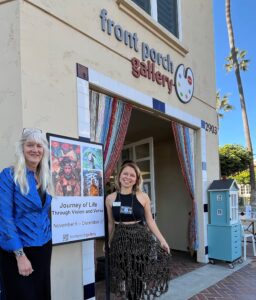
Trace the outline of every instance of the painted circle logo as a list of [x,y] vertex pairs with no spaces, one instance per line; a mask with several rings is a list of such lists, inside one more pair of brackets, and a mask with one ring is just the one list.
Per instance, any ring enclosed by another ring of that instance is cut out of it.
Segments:
[[184,65],[180,64],[177,68],[175,74],[175,87],[176,93],[178,97],[183,103],[187,103],[192,99],[194,88],[194,79],[192,70],[189,68],[185,69]]

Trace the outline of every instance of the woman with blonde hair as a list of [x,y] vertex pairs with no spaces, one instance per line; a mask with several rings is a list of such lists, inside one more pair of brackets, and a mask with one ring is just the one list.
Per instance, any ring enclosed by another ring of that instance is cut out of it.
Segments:
[[[159,230],[152,216],[151,211],[150,200],[147,194],[141,191],[142,181],[141,173],[137,165],[130,161],[122,165],[117,177],[116,186],[117,191],[107,196],[106,203],[108,218],[109,245],[110,277],[110,283],[111,291],[118,296],[133,300],[142,299],[151,299],[159,296],[168,290],[168,284],[170,273],[170,250],[169,246]],[[152,236],[154,235],[158,241]]]
[[52,246],[51,241],[51,228],[49,214],[52,196],[52,191],[51,176],[49,168],[49,156],[48,143],[43,133],[39,129],[29,128],[23,130],[21,137],[17,144],[16,153],[16,160],[14,166],[6,168],[0,173],[0,246],[2,254],[2,269],[6,300],[51,300],[50,281],[50,266]]

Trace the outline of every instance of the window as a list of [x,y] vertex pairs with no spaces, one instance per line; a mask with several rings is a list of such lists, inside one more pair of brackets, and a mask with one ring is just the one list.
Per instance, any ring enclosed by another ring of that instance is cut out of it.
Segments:
[[157,8],[158,22],[164,27],[171,32],[176,36],[178,36],[177,15],[177,1],[175,0],[157,0]]
[[246,186],[245,184],[246,194],[250,194],[251,192],[251,187],[248,183]]
[[178,19],[177,0],[131,0],[150,15],[164,27],[173,34],[174,34],[177,38],[179,34],[178,29]]
[[250,186],[249,184],[241,184],[240,186],[239,184],[240,190],[240,195],[245,196],[250,195],[251,191]]
[[237,223],[238,219],[238,196],[236,192],[230,192],[230,223],[232,224]]
[[242,195],[245,194],[245,185],[241,185],[241,193]]
[[150,138],[144,139],[124,146],[121,157],[118,164],[121,166],[122,162],[126,160],[131,160],[135,161],[140,168],[143,180],[143,191],[147,193],[151,200],[151,209],[154,219],[156,214],[155,193],[155,183],[154,168],[153,139],[151,136]]
[[223,195],[219,194],[217,196],[217,201],[222,201],[222,196]]
[[151,14],[150,11],[151,13],[151,9],[150,0],[133,0],[134,3],[135,1],[135,3],[149,14]]

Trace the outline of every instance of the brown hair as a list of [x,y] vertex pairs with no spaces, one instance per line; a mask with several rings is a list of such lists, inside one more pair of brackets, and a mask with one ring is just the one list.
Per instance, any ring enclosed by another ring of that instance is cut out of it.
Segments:
[[120,169],[116,178],[115,185],[117,190],[120,191],[121,189],[120,180],[119,182],[120,176],[121,174],[126,167],[130,167],[135,171],[136,175],[136,182],[133,187],[133,191],[135,192],[143,190],[142,189],[142,185],[143,181],[140,169],[139,168],[136,163],[132,162],[133,161],[129,161],[124,163],[123,164]]

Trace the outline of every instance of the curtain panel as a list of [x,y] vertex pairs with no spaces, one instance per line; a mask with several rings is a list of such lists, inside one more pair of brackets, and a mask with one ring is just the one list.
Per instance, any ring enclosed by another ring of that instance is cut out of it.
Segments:
[[182,172],[188,192],[192,201],[192,209],[189,222],[189,246],[190,250],[198,250],[198,231],[197,204],[195,198],[195,186],[194,163],[194,130],[173,121],[172,122],[172,128],[174,136],[177,151],[181,167]]
[[127,130],[129,123],[132,110],[132,105],[119,100],[115,97],[111,97],[94,91],[90,91],[90,124],[91,128],[90,131],[91,141],[104,144],[104,160],[105,182],[108,181],[120,156],[123,146]]

